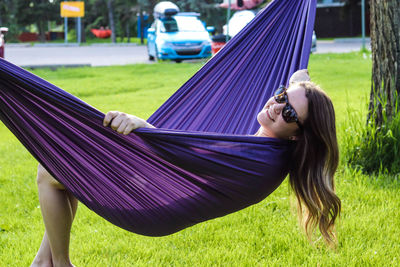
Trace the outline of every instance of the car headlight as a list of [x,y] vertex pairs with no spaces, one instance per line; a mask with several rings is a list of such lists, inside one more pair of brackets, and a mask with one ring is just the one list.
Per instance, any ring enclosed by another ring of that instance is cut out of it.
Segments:
[[164,47],[170,46],[170,42],[169,42],[162,40],[158,40],[156,43],[157,47],[161,48]]
[[165,46],[163,47],[168,46],[168,47],[172,46],[172,42],[166,41],[161,41],[160,44],[160,46]]

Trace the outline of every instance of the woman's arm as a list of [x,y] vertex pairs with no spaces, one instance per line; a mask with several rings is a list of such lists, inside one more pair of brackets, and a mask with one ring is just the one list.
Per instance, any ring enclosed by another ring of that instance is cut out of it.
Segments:
[[111,111],[106,114],[103,123],[104,126],[110,126],[111,128],[119,133],[126,135],[133,131],[135,129],[144,127],[149,128],[155,128],[155,127],[144,120],[133,115],[132,115],[117,111]]
[[293,84],[294,83],[299,82],[310,81],[310,77],[307,69],[301,69],[303,70],[299,70],[292,74],[292,75],[289,81],[289,85]]

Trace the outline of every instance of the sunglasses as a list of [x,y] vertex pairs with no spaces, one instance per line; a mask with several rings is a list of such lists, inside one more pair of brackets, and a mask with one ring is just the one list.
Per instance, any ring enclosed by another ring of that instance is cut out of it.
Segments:
[[298,118],[297,112],[295,110],[291,105],[288,100],[287,89],[285,86],[281,85],[275,92],[274,94],[274,98],[276,102],[282,104],[282,103],[286,103],[286,104],[282,111],[282,116],[285,122],[289,123],[296,122],[300,129],[302,129],[302,126]]

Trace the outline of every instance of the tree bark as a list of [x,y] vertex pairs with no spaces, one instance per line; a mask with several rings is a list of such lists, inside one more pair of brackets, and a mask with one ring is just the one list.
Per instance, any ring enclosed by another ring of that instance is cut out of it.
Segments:
[[389,121],[398,111],[395,108],[399,100],[400,90],[400,0],[370,0],[371,16],[371,28],[372,66],[372,86],[371,86],[368,121],[374,120],[377,125],[382,125],[385,115]]
[[37,25],[38,30],[38,34],[39,40],[40,42],[44,42],[46,41],[45,30],[45,25],[44,21],[38,21],[36,25]]
[[111,38],[113,43],[116,43],[115,23],[114,19],[114,15],[113,4],[114,0],[108,0],[107,3],[108,12],[110,28],[112,32],[111,34]]
[[144,18],[142,9],[140,9],[139,20],[140,18],[140,30],[139,28],[141,39],[141,43],[143,46],[144,42],[144,22],[143,18]]
[[126,29],[127,43],[130,43],[130,20],[128,19],[126,23]]
[[81,18],[81,41],[82,43],[86,43],[86,37],[85,26],[85,22],[84,18]]

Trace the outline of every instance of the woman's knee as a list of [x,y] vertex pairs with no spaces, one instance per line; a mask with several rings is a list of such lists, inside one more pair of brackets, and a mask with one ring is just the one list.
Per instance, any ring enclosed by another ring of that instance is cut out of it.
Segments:
[[37,178],[37,182],[38,186],[45,185],[49,185],[55,187],[55,188],[64,190],[65,188],[63,185],[53,178],[49,172],[40,164],[38,165]]

